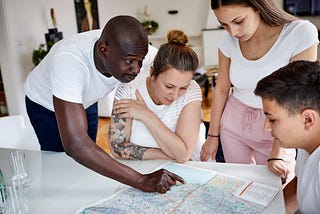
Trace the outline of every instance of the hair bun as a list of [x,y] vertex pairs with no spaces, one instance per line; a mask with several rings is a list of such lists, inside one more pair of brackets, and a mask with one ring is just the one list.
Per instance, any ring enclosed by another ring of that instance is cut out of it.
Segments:
[[168,43],[180,44],[186,46],[188,42],[188,38],[184,33],[183,31],[179,30],[172,30],[168,32],[167,37]]

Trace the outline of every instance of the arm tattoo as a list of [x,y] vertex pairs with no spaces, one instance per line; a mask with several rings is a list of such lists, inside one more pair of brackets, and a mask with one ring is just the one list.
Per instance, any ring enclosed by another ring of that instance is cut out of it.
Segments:
[[111,140],[110,144],[114,152],[124,159],[137,160],[142,160],[145,152],[148,148],[146,147],[139,146],[128,141],[127,137],[128,137],[125,131],[126,125],[128,125],[127,120],[126,118],[121,118],[116,114],[112,113],[111,119],[113,124],[111,125],[110,123],[109,131],[109,135]]

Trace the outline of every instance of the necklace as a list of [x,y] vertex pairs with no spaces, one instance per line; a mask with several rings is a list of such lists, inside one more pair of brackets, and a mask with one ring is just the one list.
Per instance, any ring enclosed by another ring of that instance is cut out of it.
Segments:
[[257,60],[262,57],[256,56],[252,57],[253,60]]
[[252,60],[257,60],[263,56],[260,56],[259,54],[262,49],[263,48],[258,48],[260,47],[256,48],[255,52],[252,54],[251,53],[252,58],[251,56]]
[[250,55],[249,59],[253,60],[257,60],[264,56],[271,48],[275,41],[274,39],[269,39],[267,42],[263,43],[258,43],[257,47],[253,53],[251,54]]
[[257,57],[259,56],[255,54],[252,58],[253,60],[257,60],[261,57]]
[[265,40],[259,42],[259,41],[251,43],[251,44],[247,42],[241,45],[245,54],[244,55],[247,59],[252,60],[257,60],[264,56],[272,47],[276,41],[281,31],[282,27],[281,27],[275,30],[273,29],[269,29],[268,34],[264,36]]

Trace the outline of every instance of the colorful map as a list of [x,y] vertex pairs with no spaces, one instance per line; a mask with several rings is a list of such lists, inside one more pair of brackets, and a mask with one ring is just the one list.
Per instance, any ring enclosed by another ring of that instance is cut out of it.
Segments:
[[274,187],[261,184],[251,181],[220,174],[214,171],[188,166],[181,164],[170,162],[160,167],[173,172],[184,178],[187,184],[179,184],[172,187],[166,194],[152,193],[147,193],[134,188],[128,188],[94,204],[86,207],[77,212],[77,214],[100,214],[104,213],[117,214],[161,214],[166,213],[175,214],[190,214],[213,213],[224,214],[237,213],[246,214],[261,213],[266,206],[271,202],[279,190]]
[[148,193],[132,188],[127,189],[93,205],[86,207],[77,213],[84,214],[99,214],[103,213],[126,214],[142,214],[183,213],[197,214],[202,213],[217,213],[221,214],[238,213],[261,213],[264,208],[264,206],[248,201],[242,199],[233,195],[237,188],[243,185],[245,181],[241,181],[231,178],[223,179],[223,175],[217,174],[211,181],[206,184],[187,184],[174,186],[166,194],[152,193]]

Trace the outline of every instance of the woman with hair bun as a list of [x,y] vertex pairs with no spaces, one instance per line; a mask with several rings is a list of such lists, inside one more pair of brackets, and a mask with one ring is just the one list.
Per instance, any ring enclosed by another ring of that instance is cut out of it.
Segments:
[[179,30],[170,30],[167,35],[167,43],[161,45],[155,58],[153,65],[150,70],[150,76],[139,79],[128,84],[120,84],[116,92],[109,130],[109,141],[112,155],[117,158],[126,159],[135,159],[139,160],[148,159],[171,159],[181,163],[190,160],[200,160],[200,153],[202,144],[205,140],[205,130],[204,126],[201,122],[201,109],[202,93],[200,87],[192,78],[199,62],[196,54],[188,45],[188,39],[184,32]]

